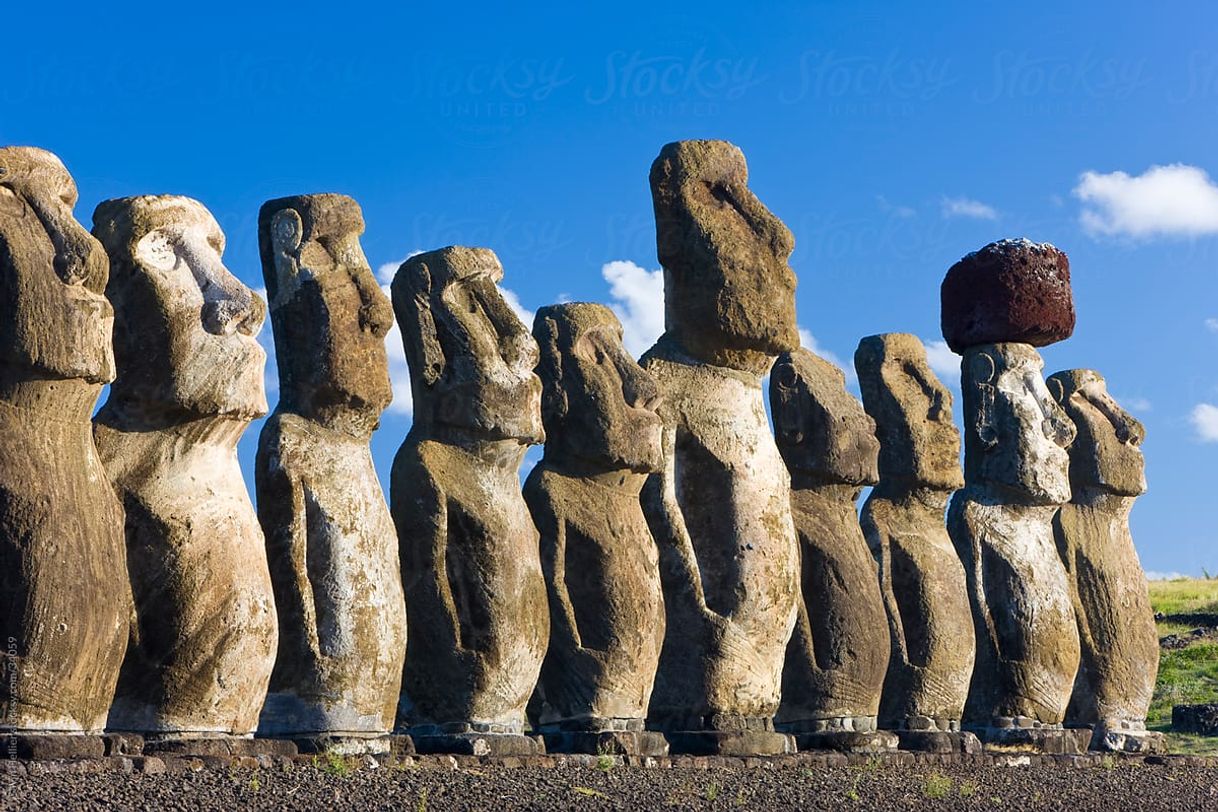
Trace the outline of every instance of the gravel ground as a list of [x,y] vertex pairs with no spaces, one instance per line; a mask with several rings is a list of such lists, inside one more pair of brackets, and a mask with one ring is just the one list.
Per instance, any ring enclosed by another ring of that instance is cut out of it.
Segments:
[[876,764],[847,768],[664,769],[563,767],[551,769],[486,767],[449,771],[391,767],[340,774],[307,766],[274,770],[209,770],[175,775],[115,774],[86,775],[0,776],[0,810],[152,809],[157,810],[317,809],[494,810],[523,809],[607,810],[612,809],[889,809],[893,808],[1099,810],[1218,810],[1218,769],[1117,763],[1099,766],[969,767],[906,767]]

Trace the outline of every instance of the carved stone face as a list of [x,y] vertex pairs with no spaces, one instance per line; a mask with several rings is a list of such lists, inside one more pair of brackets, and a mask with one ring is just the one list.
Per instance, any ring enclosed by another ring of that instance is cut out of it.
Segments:
[[41,149],[25,147],[0,148],[0,301],[5,309],[0,314],[0,364],[12,370],[4,374],[28,377],[29,373],[60,379],[81,379],[99,385],[114,379],[114,358],[111,340],[113,311],[103,294],[107,281],[108,263],[102,247],[72,216],[78,193],[72,178],[57,157]]
[[1140,447],[1146,434],[1143,425],[1118,405],[1108,392],[1104,378],[1094,371],[1081,369],[1059,372],[1049,378],[1048,387],[1075,425],[1077,435],[1069,449],[1071,486],[1076,493],[1086,488],[1129,497],[1141,495],[1146,489],[1143,454]]
[[662,470],[661,421],[657,413],[661,398],[656,381],[631,358],[622,346],[622,327],[610,309],[597,304],[571,303],[541,308],[535,319],[533,333],[542,353],[538,371],[543,383],[542,412],[547,440],[545,453],[548,460],[582,461],[606,470],[628,469],[640,473],[653,473]]
[[368,415],[368,431],[392,399],[384,338],[393,324],[391,305],[378,286],[358,240],[365,229],[361,211],[355,200],[340,194],[318,194],[267,201],[260,212],[259,229],[281,384],[281,396],[289,408],[314,416],[332,409],[356,411]]
[[803,348],[780,355],[771,372],[770,399],[778,447],[789,469],[821,484],[872,485],[878,481],[877,465],[879,445],[875,435],[875,423],[865,412],[861,403],[846,391],[844,373],[836,366]]
[[881,480],[944,491],[954,491],[964,485],[960,461],[960,435],[952,419],[952,395],[930,369],[924,346],[915,335],[894,333],[864,338],[854,356],[863,402],[869,415],[875,420],[880,443],[879,468]]
[[416,425],[464,429],[492,440],[515,439],[529,444],[544,441],[540,415],[541,381],[533,371],[538,361],[538,345],[500,294],[497,284],[503,277],[503,267],[490,249],[454,246],[414,256],[401,265],[392,285],[393,304],[401,329],[412,381]]
[[94,232],[110,256],[112,269],[107,295],[116,308],[115,351],[120,373],[110,396],[127,411],[146,410],[150,417],[157,412],[231,416],[240,419],[253,419],[267,412],[264,384],[265,352],[255,339],[265,317],[265,304],[226,269],[221,258],[226,240],[217,223],[202,203],[180,196],[145,196],[104,201],[94,213]]
[[966,478],[969,483],[1000,488],[1015,502],[1032,505],[1064,504],[1070,497],[1067,448],[1074,439],[1075,427],[1049,393],[1042,377],[1043,361],[1032,345],[1003,343],[978,346],[967,350],[963,362],[964,421],[966,428]]
[[725,365],[746,366],[749,354],[764,356],[762,372],[774,355],[798,347],[794,297],[796,278],[787,261],[795,245],[790,230],[749,191],[746,159],[738,148],[724,141],[684,141],[666,145],[652,165],[650,179],[656,220],[658,257],[665,271],[666,328],[698,359]]

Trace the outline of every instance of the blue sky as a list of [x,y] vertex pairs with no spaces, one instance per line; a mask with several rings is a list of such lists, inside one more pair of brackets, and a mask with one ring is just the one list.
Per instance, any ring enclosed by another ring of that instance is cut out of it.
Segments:
[[[61,155],[81,187],[77,217],[86,224],[100,199],[140,193],[183,193],[207,204],[228,235],[227,265],[245,282],[261,288],[255,217],[264,199],[288,194],[337,190],[360,200],[369,227],[363,244],[374,270],[410,253],[456,243],[493,247],[506,267],[505,285],[529,311],[563,297],[617,303],[637,348],[660,324],[648,168],[663,143],[683,138],[726,138],[745,150],[754,191],[795,233],[800,323],[819,349],[848,362],[860,336],[894,330],[939,340],[938,286],[946,269],[966,252],[1006,235],[1053,242],[1070,255],[1079,323],[1073,339],[1045,350],[1046,372],[1078,366],[1100,369],[1114,394],[1146,424],[1149,491],[1135,506],[1132,525],[1144,566],[1154,572],[1218,572],[1218,500],[1212,496],[1218,465],[1218,187],[1218,86],[1218,7],[1203,3],[1142,4],[1122,1],[1101,3],[769,4],[702,2],[680,11],[620,1],[597,13],[531,4],[527,13],[490,4],[344,6],[215,2],[179,8],[156,2],[70,8],[24,2],[6,10],[5,69],[0,85],[0,143],[41,145]],[[401,400],[372,442],[382,478],[410,422]],[[249,471],[258,425],[242,441],[241,456]],[[393,371],[407,394],[399,347]]]

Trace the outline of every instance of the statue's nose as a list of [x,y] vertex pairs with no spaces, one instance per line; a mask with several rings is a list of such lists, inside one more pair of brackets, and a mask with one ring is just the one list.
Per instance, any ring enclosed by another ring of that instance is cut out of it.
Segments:
[[202,313],[204,328],[210,333],[218,335],[230,335],[236,332],[250,337],[257,334],[265,318],[266,307],[261,298],[248,289],[233,280],[234,284],[226,285],[213,285],[205,294],[205,301]]

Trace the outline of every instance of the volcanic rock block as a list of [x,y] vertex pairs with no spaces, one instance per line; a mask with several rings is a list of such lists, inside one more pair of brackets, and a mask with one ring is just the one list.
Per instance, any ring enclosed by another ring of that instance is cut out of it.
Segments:
[[1060,509],[1053,524],[1059,551],[1070,577],[1081,645],[1081,663],[1065,723],[1093,729],[1092,749],[1140,752],[1162,750],[1165,746],[1162,734],[1146,731],[1145,721],[1153,696],[1159,661],[1159,642],[1145,577],[1132,540],[1128,519],[1134,500],[1146,490],[1141,444],[1145,428],[1112,399],[1101,376],[1092,370],[1068,370],[1049,377],[1048,388],[1076,426],[1076,436],[1069,450],[1072,499]]
[[410,727],[418,752],[462,751],[471,735],[505,754],[517,746],[491,737],[522,739],[525,707],[537,681],[549,635],[549,617],[536,530],[520,492],[518,469],[528,446],[544,441],[540,410],[541,382],[533,370],[538,360],[537,344],[504,300],[496,285],[504,273],[498,260],[489,249],[450,247],[412,257],[399,268],[391,290],[411,375],[415,421],[394,461],[391,478],[391,510],[397,529],[410,636],[397,726]]
[[260,237],[280,381],[278,407],[262,429],[256,461],[259,518],[266,538],[280,632],[278,654],[259,728],[261,734],[323,740],[328,752],[360,750],[359,738],[374,737],[361,746],[385,750],[394,724],[406,647],[406,614],[395,529],[370,455],[369,440],[392,396],[384,339],[394,320],[390,302],[378,286],[358,241],[365,227],[360,208],[353,199],[332,193],[271,200],[260,210]]
[[104,726],[126,646],[132,607],[125,558],[122,509],[107,481],[92,437],[90,417],[102,386],[114,379],[113,310],[103,295],[109,268],[104,249],[72,216],[78,193],[72,178],[56,156],[39,148],[0,148],[0,574],[0,636],[6,645],[0,657],[0,731],[99,733]]
[[1175,732],[1209,736],[1218,736],[1218,703],[1178,705],[1173,706],[1172,715],[1172,727]]
[[876,563],[863,536],[854,504],[864,486],[876,484],[878,447],[874,422],[864,411],[861,403],[846,391],[843,371],[804,348],[779,356],[771,374],[770,399],[778,446],[792,478],[792,508],[800,545],[802,600],[794,634],[787,648],[782,687],[782,701],[776,720],[780,729],[795,733],[801,749],[829,749],[872,752],[896,747],[895,735],[877,730],[877,715],[890,653],[884,607],[878,583]]
[[1079,666],[1080,649],[1069,578],[1054,544],[1052,522],[1057,509],[1070,498],[1067,446],[1074,440],[1074,425],[1049,393],[1041,377],[1043,362],[1034,348],[1026,344],[1008,343],[973,347],[963,355],[962,383],[965,436],[965,486],[952,499],[946,524],[966,574],[977,644],[976,661],[963,722],[986,742],[1025,742],[1025,730],[1037,728],[1033,744],[1059,734]]
[[964,484],[959,458],[960,437],[952,418],[952,395],[929,368],[925,349],[916,335],[893,333],[863,338],[854,356],[864,407],[875,422],[879,444],[879,483],[871,492],[862,510],[861,525],[879,568],[879,577],[891,638],[891,654],[880,707],[879,725],[898,731],[903,747],[949,752],[966,749],[959,729],[975,659],[975,640],[964,570],[945,528],[944,514],[949,496]]
[[198,201],[176,196],[148,196],[104,201],[94,213],[94,232],[110,256],[112,271],[106,293],[115,308],[115,351],[119,375],[95,420],[94,433],[107,473],[125,507],[128,567],[137,613],[109,724],[110,728],[174,736],[252,735],[264,699],[277,645],[276,619],[264,540],[238,464],[235,447],[250,421],[267,413],[263,379],[266,356],[255,337],[265,317],[265,304],[222,265],[224,237],[212,215]]
[[1063,340],[1072,334],[1075,323],[1068,258],[1062,251],[1047,243],[1034,243],[1026,239],[996,241],[964,257],[949,269],[941,287],[941,322],[943,335],[952,350],[959,353],[970,347],[992,343],[1015,342],[1041,347]]
[[603,752],[607,748],[629,755],[667,753],[662,735],[642,730],[666,628],[657,553],[638,498],[646,478],[663,468],[658,385],[623,349],[621,324],[609,309],[598,304],[572,303],[541,308],[536,315],[533,332],[541,351],[542,414],[547,441],[543,460],[534,468],[525,485],[524,496],[541,536],[541,558],[549,595],[550,641],[535,699],[540,702],[539,723],[549,751]]
[[794,243],[789,230],[748,190],[745,160],[739,149],[723,141],[687,141],[666,145],[652,166],[650,179],[656,218],[658,255],[665,271],[666,332],[640,363],[659,382],[662,403],[664,471],[650,477],[641,494],[646,517],[658,546],[668,628],[648,718],[667,732],[674,751],[779,753],[792,747],[788,737],[772,732],[772,716],[778,708],[783,657],[795,620],[798,602],[798,548],[791,516],[789,477],[767,423],[760,380],[778,354],[798,346],[794,307],[795,277],[787,262]]

